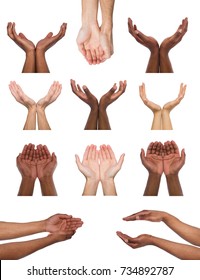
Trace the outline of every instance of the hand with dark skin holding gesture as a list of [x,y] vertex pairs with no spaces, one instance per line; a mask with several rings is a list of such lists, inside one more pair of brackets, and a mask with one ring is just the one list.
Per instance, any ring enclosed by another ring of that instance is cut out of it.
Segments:
[[58,242],[69,240],[83,224],[82,220],[79,218],[75,218],[71,215],[63,214],[56,214],[44,220],[31,222],[22,223],[10,222],[0,222],[0,240],[13,239],[31,235],[43,232],[48,232],[49,234],[47,236],[31,240],[16,242],[5,243],[0,245],[0,260],[15,260],[20,259],[33,253],[48,246]]
[[107,113],[107,107],[115,101],[125,92],[127,84],[126,81],[122,82],[121,80],[119,83],[119,87],[117,91],[117,86],[115,83],[113,86],[107,93],[102,96],[99,102],[98,101],[96,97],[92,94],[86,86],[83,86],[81,90],[81,88],[78,84],[76,85],[75,81],[71,79],[71,86],[73,93],[77,96],[84,102],[89,105],[90,109],[90,113],[88,119],[86,123],[85,130],[110,130],[111,128],[109,121],[109,119]]
[[169,58],[169,54],[170,50],[178,44],[182,39],[187,31],[188,25],[188,20],[187,18],[183,19],[176,32],[171,36],[163,40],[159,47],[159,45],[156,39],[152,37],[148,36],[147,36],[137,29],[137,27],[132,21],[129,17],[128,19],[128,28],[129,32],[136,40],[138,42],[150,50],[150,56],[146,71],[146,73],[173,73],[173,69]]
[[179,150],[177,144],[173,141],[168,141],[164,143],[164,145],[160,142],[151,142],[148,147],[146,157],[143,148],[140,155],[142,163],[147,170],[149,174],[146,187],[144,192],[144,196],[157,196],[158,194],[162,174],[164,173],[166,177],[168,192],[170,196],[182,196],[183,194],[181,186],[179,179],[178,173],[185,163],[185,152],[183,148],[180,155]]
[[147,234],[142,234],[137,237],[133,238],[128,235],[118,231],[117,234],[127,245],[134,249],[149,245],[155,246],[171,254],[180,259],[187,260],[200,260],[200,243],[199,239],[200,233],[200,229],[196,227],[192,226],[181,221],[174,216],[168,213],[163,211],[149,210],[144,210],[126,217],[122,219],[125,221],[143,221],[158,222],[162,222],[168,226],[172,230],[182,238],[195,246],[188,245],[170,241],[168,240],[157,237]]
[[21,174],[22,178],[18,195],[21,196],[32,196],[33,194],[35,182],[38,177],[40,182],[41,190],[43,196],[56,196],[57,194],[54,183],[53,178],[53,174],[56,168],[57,164],[57,159],[55,153],[51,155],[46,145],[38,145],[36,149],[34,145],[30,143],[30,144],[24,146],[22,153],[19,154],[17,158],[17,165],[18,169]]
[[46,51],[54,45],[65,36],[67,26],[66,22],[62,24],[59,31],[54,37],[52,32],[50,32],[42,39],[35,45],[33,42],[26,38],[26,36],[22,33],[17,34],[15,27],[15,23],[13,23],[9,22],[7,26],[7,34],[20,48],[24,50],[26,57],[24,65],[22,71],[22,73],[50,73],[45,56]]

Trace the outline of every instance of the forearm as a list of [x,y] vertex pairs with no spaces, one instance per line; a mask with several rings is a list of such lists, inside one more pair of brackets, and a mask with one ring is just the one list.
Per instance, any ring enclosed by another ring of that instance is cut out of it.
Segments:
[[112,30],[113,22],[113,13],[115,0],[100,0],[100,4],[102,13],[102,24],[101,28],[103,32]]
[[31,50],[33,51],[26,52],[26,56],[24,65],[22,71],[22,73],[35,73],[36,71],[36,67],[35,63],[36,65],[35,58],[35,50]]
[[153,120],[151,130],[161,130],[161,111],[158,111],[154,112]]
[[36,72],[39,73],[48,73],[50,72],[46,61],[45,55],[45,51],[43,50],[36,50]]
[[94,109],[91,109],[87,122],[84,129],[87,130],[97,130],[98,113],[98,108]]
[[28,112],[25,124],[23,130],[35,130],[36,128],[36,108],[30,108],[32,109],[28,109]]
[[99,111],[99,118],[98,129],[101,130],[111,130],[111,129],[107,113],[106,109],[102,109],[100,106]]
[[157,196],[158,194],[160,184],[161,176],[160,174],[155,174],[149,173],[149,174],[146,187],[144,192],[144,196]]
[[160,60],[159,58],[160,64],[160,73],[173,73],[173,69],[169,58],[169,52],[160,48]]
[[17,238],[42,232],[46,231],[45,228],[45,221],[34,221],[36,222],[22,223],[4,222],[0,222],[0,240],[3,240]]
[[162,109],[162,129],[165,130],[171,130],[173,129],[170,116],[170,111],[168,110]]
[[45,109],[39,108],[37,108],[37,115],[38,129],[41,130],[51,130],[50,126],[47,120],[45,112]]
[[110,178],[112,179],[103,180],[101,181],[103,190],[103,194],[105,195],[116,196],[117,194],[115,185],[114,178]]
[[146,73],[159,73],[159,46],[156,50],[152,51],[151,52],[149,60],[146,71]]
[[99,182],[98,180],[94,179],[95,180],[87,178],[86,181],[82,195],[84,196],[88,196],[89,195],[94,196],[96,195]]
[[18,194],[18,196],[32,196],[33,194],[34,187],[35,181],[36,180],[32,178],[22,177],[22,178]]
[[166,178],[168,190],[170,196],[182,196],[183,194],[181,186],[179,179],[178,174],[174,174],[176,175],[168,174],[170,175],[166,175]]
[[57,196],[57,192],[54,184],[53,177],[51,176],[46,176],[48,177],[44,177],[39,179],[41,187],[42,195],[45,196]]
[[55,243],[56,242],[55,238],[51,235],[48,236],[43,238],[40,238],[33,240],[21,242],[16,242],[4,244],[0,245],[0,259],[3,260],[16,260],[20,259],[37,251]]
[[200,260],[200,248],[197,248],[190,245],[187,245],[174,242],[160,238],[151,236],[152,245],[153,245],[171,254],[180,259],[185,260]]
[[162,221],[171,229],[175,232],[181,237],[185,240],[193,244],[193,245],[200,246],[200,229],[196,227],[194,227],[185,223],[184,223],[175,217],[169,214],[164,212],[163,218]]
[[94,1],[88,0],[82,0],[82,24],[84,25],[88,25],[88,23],[92,24],[96,24],[97,22],[98,5],[98,0],[92,0]]

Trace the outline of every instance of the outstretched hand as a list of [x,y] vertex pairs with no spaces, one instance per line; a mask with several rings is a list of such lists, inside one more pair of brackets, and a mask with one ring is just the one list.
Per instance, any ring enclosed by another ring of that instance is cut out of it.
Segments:
[[115,83],[113,86],[108,92],[101,97],[99,104],[100,108],[105,109],[112,103],[118,99],[125,91],[126,89],[127,83],[125,80],[124,82],[120,81],[119,84],[119,88],[117,91],[117,86]]
[[166,213],[162,211],[148,210],[143,210],[139,212],[138,212],[123,218],[124,221],[129,221],[144,220],[154,222],[158,222],[162,221],[166,214]]
[[186,88],[188,86],[184,85],[182,84],[184,83],[181,83],[180,88],[180,90],[177,98],[174,100],[167,103],[163,106],[163,109],[169,111],[169,112],[177,106],[181,101],[184,97],[185,96]]
[[46,145],[42,146],[43,145],[38,145],[36,151],[35,150],[37,162],[37,176],[40,180],[41,179],[45,177],[52,177],[55,169],[57,165],[57,159],[55,153],[51,153],[53,154],[51,155]]
[[23,178],[27,178],[35,180],[37,177],[36,163],[37,164],[36,156],[34,148],[34,145],[30,143],[30,144],[24,146],[22,153],[19,154],[16,161],[17,163],[18,170],[19,170]]
[[56,233],[63,234],[67,232],[68,231],[76,231],[77,229],[77,228],[81,227],[83,223],[80,218],[74,218],[70,215],[64,214],[56,214],[52,216],[45,220],[45,231],[52,233]]
[[140,155],[142,163],[148,171],[150,173],[159,174],[157,175],[162,175],[163,171],[163,163],[162,154],[163,146],[161,142],[151,142],[148,147],[147,150],[146,156],[145,157],[145,153],[143,149],[142,148],[141,153]]
[[65,36],[66,31],[67,27],[67,23],[63,23],[60,28],[59,32],[55,35],[53,37],[53,33],[51,32],[48,33],[45,38],[40,40],[37,44],[35,49],[44,52],[45,52],[60,40]]
[[138,30],[136,25],[134,23],[134,26],[131,18],[128,18],[128,28],[129,32],[136,40],[138,42],[149,49],[152,52],[159,49],[159,45],[157,41],[152,37],[144,35],[143,33]]
[[33,42],[26,38],[26,36],[22,33],[17,34],[15,28],[15,23],[13,23],[9,22],[7,26],[7,35],[21,48],[27,53],[30,51],[34,51],[35,50],[35,46]]
[[71,79],[70,82],[73,93],[78,97],[84,102],[89,105],[91,109],[96,109],[98,106],[98,101],[96,97],[92,94],[86,86],[83,86],[83,91],[81,88],[78,84],[76,85],[75,81]]
[[121,232],[117,231],[117,233],[118,237],[119,237],[129,246],[134,249],[146,246],[147,245],[151,245],[152,243],[151,239],[152,237],[151,235],[145,234],[140,235],[137,237],[133,238]]
[[161,110],[161,107],[153,102],[149,100],[148,99],[146,95],[145,85],[143,82],[141,86],[139,86],[139,90],[140,96],[143,102],[153,113],[157,112]]
[[114,179],[114,178],[121,168],[123,163],[125,154],[122,154],[120,157],[119,161],[117,161],[114,153],[112,149],[109,145],[102,145],[101,144],[99,153],[100,165],[100,179],[101,181],[105,181],[110,179]]
[[36,105],[35,101],[26,95],[21,88],[15,81],[11,81],[9,85],[9,89],[10,89],[12,95],[13,95],[17,102],[21,103],[23,105],[28,109],[30,109]]
[[180,156],[179,151],[177,144],[173,141],[168,141],[164,143],[164,147],[163,152],[164,152],[163,161],[163,170],[166,176],[169,175],[177,175],[185,163],[185,157],[186,159],[185,151],[183,148]]
[[51,86],[46,96],[40,99],[37,103],[37,108],[45,109],[45,108],[56,100],[60,94],[62,89],[62,85],[58,82],[54,81],[54,82]]
[[188,18],[186,18],[182,20],[182,24],[178,27],[177,31],[171,36],[167,38],[161,43],[160,48],[161,49],[168,53],[169,51],[181,41],[187,31],[188,25]]
[[82,163],[78,155],[75,155],[76,161],[78,168],[83,175],[88,179],[96,181],[99,181],[100,177],[99,171],[98,154],[97,148],[95,145],[91,145],[86,147],[85,154],[84,152]]

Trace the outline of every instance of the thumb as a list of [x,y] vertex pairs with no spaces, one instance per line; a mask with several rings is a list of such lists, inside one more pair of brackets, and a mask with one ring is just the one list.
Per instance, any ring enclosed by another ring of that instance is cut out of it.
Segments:
[[186,155],[185,152],[185,151],[186,150],[182,149],[181,154],[181,159],[182,167],[185,163]]
[[81,162],[79,157],[76,153],[75,157],[76,163],[79,169],[81,169]]
[[50,31],[46,36],[45,38],[51,38],[53,35],[52,31],[51,33]]
[[124,161],[125,154],[122,154],[120,157],[120,158],[117,165],[118,165],[118,167],[120,170]]

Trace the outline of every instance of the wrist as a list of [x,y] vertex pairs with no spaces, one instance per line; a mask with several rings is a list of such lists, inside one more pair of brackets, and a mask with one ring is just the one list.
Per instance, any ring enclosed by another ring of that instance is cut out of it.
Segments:
[[39,113],[44,113],[46,107],[43,105],[36,104],[36,111]]
[[149,49],[151,53],[151,55],[156,57],[159,56],[159,47],[158,43],[152,47],[149,48]]
[[22,175],[22,181],[25,182],[32,184],[35,182],[36,178],[35,176],[29,175]]
[[161,45],[159,50],[160,56],[164,56],[168,55],[168,54],[170,50],[170,49],[166,47]]
[[37,47],[36,45],[36,49],[35,52],[36,56],[41,55],[43,56],[45,54],[46,50],[42,47]]
[[32,105],[28,105],[26,106],[29,112],[31,113],[35,113],[36,111],[36,104],[30,104]]
[[48,183],[53,181],[53,175],[45,175],[38,177],[38,178],[41,184],[42,183]]
[[161,178],[163,172],[155,172],[149,171],[149,177],[154,178],[158,178],[156,179]]
[[165,173],[165,175],[167,179],[171,179],[178,178],[178,172],[174,172],[172,173]]
[[100,26],[101,33],[106,34],[110,34],[108,35],[112,34],[113,24],[112,20],[109,21],[105,23],[102,23],[101,28]]
[[99,112],[103,113],[107,111],[106,110],[108,106],[109,105],[102,104],[100,100],[99,107]]
[[26,56],[35,56],[35,48],[31,49],[29,49],[25,50]]

